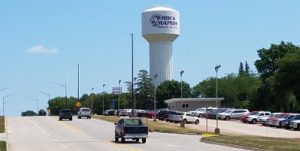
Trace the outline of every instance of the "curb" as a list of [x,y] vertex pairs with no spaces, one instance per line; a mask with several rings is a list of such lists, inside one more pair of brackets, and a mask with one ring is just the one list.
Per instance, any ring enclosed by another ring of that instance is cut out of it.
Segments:
[[243,149],[257,151],[267,151],[269,150],[263,149],[262,149],[251,147],[242,146],[234,144],[228,144],[216,142],[210,141],[202,140],[202,137],[199,141],[203,143],[213,144],[216,145],[220,145],[224,146],[237,148],[239,149]]

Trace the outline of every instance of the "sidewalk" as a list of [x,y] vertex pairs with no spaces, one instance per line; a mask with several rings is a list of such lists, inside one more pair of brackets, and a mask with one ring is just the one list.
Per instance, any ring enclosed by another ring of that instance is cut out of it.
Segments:
[[0,141],[7,141],[7,137],[6,133],[0,133]]

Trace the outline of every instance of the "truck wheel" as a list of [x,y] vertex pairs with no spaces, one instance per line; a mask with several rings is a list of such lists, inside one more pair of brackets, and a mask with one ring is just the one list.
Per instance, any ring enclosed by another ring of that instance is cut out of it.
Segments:
[[138,142],[139,142],[139,138],[136,138],[135,141]]
[[256,118],[255,120],[254,118],[252,121],[253,124],[256,124],[257,122]]
[[143,138],[142,141],[142,143],[146,143],[146,138]]
[[121,139],[122,144],[123,143],[125,143],[125,138],[123,136]]
[[79,117],[78,115],[78,119],[81,119],[80,115]]
[[230,120],[230,118],[231,117],[227,116],[226,115],[225,120]]
[[199,124],[199,120],[196,120],[195,123],[197,126]]
[[115,142],[118,142],[119,139],[115,133]]

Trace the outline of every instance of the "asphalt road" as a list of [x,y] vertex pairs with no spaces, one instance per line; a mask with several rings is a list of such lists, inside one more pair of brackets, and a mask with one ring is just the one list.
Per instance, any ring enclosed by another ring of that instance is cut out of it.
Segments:
[[123,144],[114,142],[114,124],[112,123],[94,119],[78,119],[74,117],[72,121],[58,121],[58,117],[8,117],[6,123],[7,121],[6,129],[8,142],[10,151],[97,151],[95,150],[104,151],[203,151],[242,151],[242,149],[238,149],[219,145],[209,144],[199,142],[201,136],[191,135],[164,134],[162,133],[149,133],[149,137],[146,144],[131,142],[130,141]]

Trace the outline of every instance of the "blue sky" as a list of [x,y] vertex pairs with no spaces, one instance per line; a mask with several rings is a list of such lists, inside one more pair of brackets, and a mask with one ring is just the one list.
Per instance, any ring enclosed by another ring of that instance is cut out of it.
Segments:
[[[149,61],[148,42],[141,37],[141,12],[149,8],[162,4],[167,5],[179,11],[181,19],[181,35],[173,42],[174,72],[173,79],[180,80],[179,70],[185,70],[183,80],[194,86],[202,80],[215,75],[214,67],[217,63],[223,65],[219,71],[220,76],[237,72],[240,61],[248,61],[252,70],[256,72],[254,61],[258,59],[257,50],[261,48],[268,48],[271,43],[278,43],[282,40],[300,45],[300,15],[299,11],[300,1],[294,0],[257,0],[251,1],[229,0],[191,0],[187,1],[179,0],[100,0],[79,1],[67,0],[63,1],[59,0],[46,1],[34,0],[18,1],[17,0],[0,1],[0,89],[10,87],[9,89],[0,92],[1,102],[4,95],[13,94],[5,99],[6,103],[5,108],[6,115],[20,115],[21,111],[36,110],[36,103],[33,99],[39,99],[39,108],[46,108],[48,97],[38,92],[41,91],[50,93],[51,97],[64,96],[64,88],[55,84],[55,82],[67,85],[68,96],[77,96],[77,64],[80,64],[80,95],[91,92],[91,87],[95,88],[93,92],[102,92],[102,83],[106,84],[105,91],[111,92],[112,87],[118,85],[118,80],[122,80],[121,86],[125,86],[124,81],[131,80],[131,43],[130,34],[134,32],[134,44],[135,74],[141,69],[149,70]],[[2,115],[2,103],[1,110]]]

